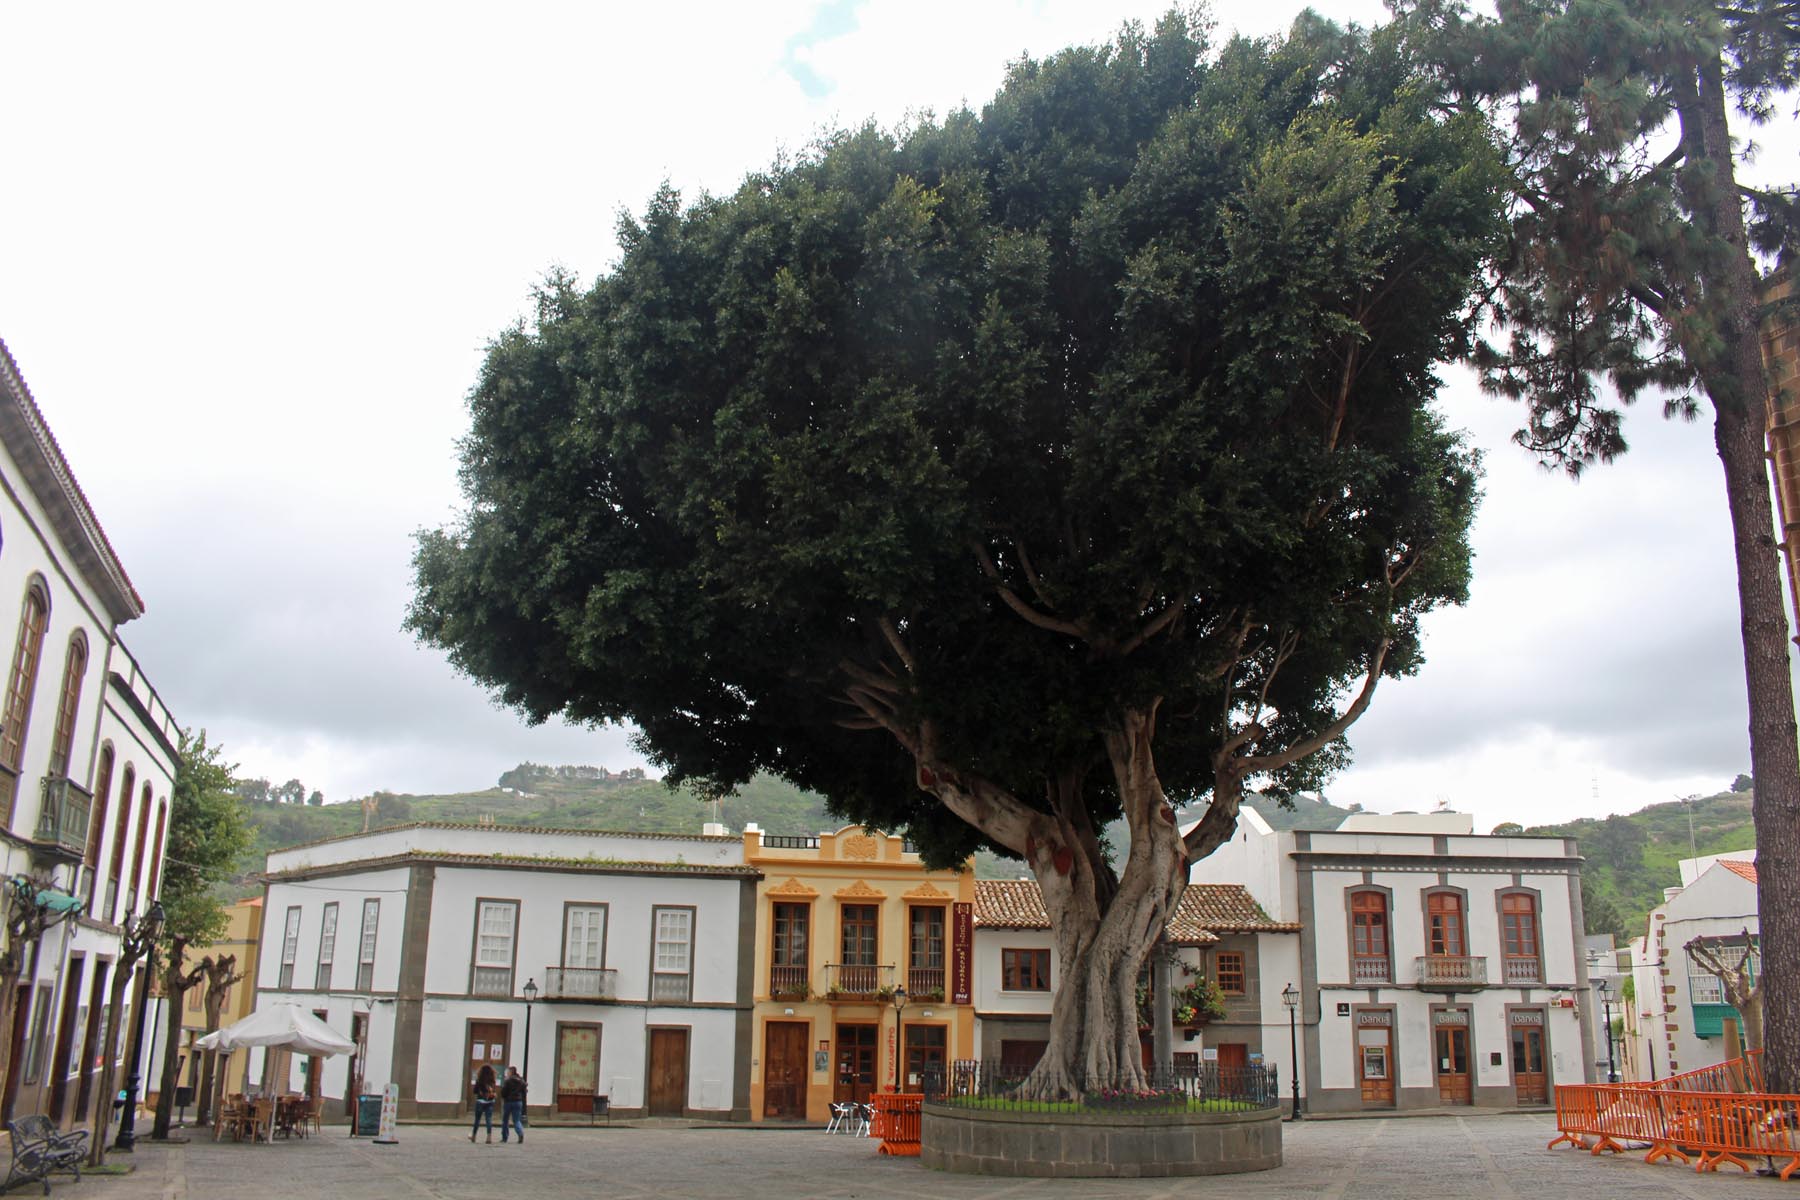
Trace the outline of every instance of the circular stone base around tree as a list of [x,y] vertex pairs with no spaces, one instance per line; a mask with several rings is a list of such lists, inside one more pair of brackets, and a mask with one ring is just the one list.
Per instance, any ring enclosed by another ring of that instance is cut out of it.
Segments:
[[1152,1177],[1243,1173],[1276,1168],[1282,1163],[1282,1129],[1280,1108],[1231,1113],[1021,1112],[974,1109],[929,1103],[922,1109],[921,1162],[927,1166],[957,1173],[1039,1177]]

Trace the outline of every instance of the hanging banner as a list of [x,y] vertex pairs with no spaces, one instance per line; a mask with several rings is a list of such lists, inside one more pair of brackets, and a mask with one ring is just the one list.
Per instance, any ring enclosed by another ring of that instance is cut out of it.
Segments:
[[953,1004],[970,1004],[972,1000],[971,992],[973,936],[973,907],[971,903],[959,902],[953,905],[951,952],[951,976],[950,999]]

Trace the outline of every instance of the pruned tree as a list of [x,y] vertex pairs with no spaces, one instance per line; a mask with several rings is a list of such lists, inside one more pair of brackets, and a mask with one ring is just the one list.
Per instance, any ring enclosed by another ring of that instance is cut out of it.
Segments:
[[1736,938],[1697,937],[1684,944],[1689,959],[1719,980],[1725,999],[1742,1018],[1745,1050],[1763,1049],[1763,981],[1766,975],[1756,971],[1758,940],[1746,927]]
[[1512,242],[1491,294],[1490,312],[1506,339],[1479,347],[1475,360],[1489,389],[1527,404],[1520,444],[1574,473],[1626,451],[1620,405],[1651,392],[1667,415],[1693,420],[1710,405],[1735,550],[1750,733],[1762,935],[1772,980],[1767,1019],[1768,1083],[1776,1091],[1800,1090],[1800,768],[1786,622],[1765,449],[1769,387],[1760,342],[1766,268],[1800,246],[1792,159],[1785,160],[1773,186],[1753,187],[1740,167],[1749,150],[1743,134],[1791,105],[1800,75],[1800,5],[1794,0],[1501,0],[1493,17],[1472,17],[1461,0],[1394,0],[1415,43],[1440,63],[1442,79],[1507,135]]
[[[1307,788],[1348,757],[1344,737],[1382,681],[1419,668],[1421,615],[1465,596],[1476,457],[1433,413],[1434,365],[1468,350],[1463,306],[1498,239],[1497,166],[1480,119],[1440,116],[1397,40],[1304,17],[1286,39],[1207,46],[1200,26],[1171,14],[1150,33],[1129,25],[1112,44],[1014,64],[991,104],[893,134],[848,131],[692,207],[667,188],[621,232],[622,262],[588,291],[556,274],[540,290],[536,320],[492,344],[471,399],[474,426],[462,449],[469,512],[457,528],[420,535],[410,628],[532,720],[629,721],[669,779],[719,794],[764,769],[828,797],[835,813],[910,834],[932,863],[952,863],[983,846],[1023,859],[1041,884],[1061,965],[1047,1050],[1029,1086],[1043,1096],[1142,1080],[1135,999],[1139,965],[1185,885],[1188,866],[1231,837],[1247,782]],[[1122,815],[1127,833],[1114,869],[1099,831]],[[1211,804],[1184,834],[1172,801]]]
[[[205,980],[205,989],[202,996],[206,1032],[210,1033],[220,1028],[223,1006],[231,987],[247,978],[237,967],[237,956],[233,954],[204,957],[198,967]],[[217,1051],[205,1051],[197,1093],[198,1101],[195,1124],[204,1125],[210,1121],[213,1111],[215,1078],[218,1056]]]

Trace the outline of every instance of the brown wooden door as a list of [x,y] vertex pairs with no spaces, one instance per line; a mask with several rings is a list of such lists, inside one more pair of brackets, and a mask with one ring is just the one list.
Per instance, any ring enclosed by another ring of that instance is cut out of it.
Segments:
[[647,1111],[650,1116],[681,1116],[685,1113],[688,1090],[688,1030],[659,1028],[650,1030],[650,1055],[647,1094]]
[[1457,1026],[1440,1026],[1435,1031],[1435,1047],[1440,1103],[1452,1105],[1467,1105],[1472,1103],[1472,1088],[1469,1064],[1468,1029]]
[[806,1114],[806,1096],[808,1079],[807,1048],[808,1026],[802,1022],[784,1022],[770,1021],[765,1026],[764,1079],[764,1117],[784,1119],[804,1119]]
[[1394,1072],[1391,1049],[1391,1030],[1386,1027],[1364,1027],[1357,1030],[1357,1060],[1362,1103],[1367,1108],[1394,1108]]
[[833,1100],[839,1102],[850,1101],[865,1103],[875,1090],[878,1041],[878,1027],[874,1025],[857,1025],[841,1024],[836,1027],[837,1043],[835,1061]]
[[1222,1043],[1217,1046],[1217,1065],[1222,1070],[1241,1070],[1249,1066],[1247,1043]]
[[493,1067],[497,1081],[504,1078],[509,1048],[510,1024],[505,1022],[469,1021],[468,1027],[469,1059],[462,1102],[465,1111],[472,1111],[472,1089],[481,1067],[485,1065]]
[[1516,1026],[1512,1030],[1512,1062],[1517,1102],[1521,1104],[1544,1104],[1549,1101],[1543,1053],[1543,1032],[1540,1027]]

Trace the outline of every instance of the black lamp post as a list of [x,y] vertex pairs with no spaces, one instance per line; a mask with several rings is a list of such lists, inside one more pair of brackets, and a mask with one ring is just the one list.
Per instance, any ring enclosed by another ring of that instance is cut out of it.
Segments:
[[533,978],[528,978],[523,990],[527,1011],[524,1050],[524,1059],[525,1069],[522,1073],[525,1080],[527,1104],[529,1099],[529,1080],[531,1032],[531,1008],[539,993],[539,989]]
[[1607,1048],[1608,1083],[1618,1083],[1614,1051],[1614,1044],[1610,1006],[1609,980],[1601,979],[1596,982],[1602,999],[1603,1009],[1604,1030]]
[[1291,1120],[1301,1120],[1300,1098],[1298,1082],[1297,1029],[1297,1010],[1300,998],[1300,991],[1290,982],[1281,993],[1283,1003],[1288,1009],[1290,1016],[1290,1051],[1292,1102]]
[[898,1093],[904,1090],[904,1066],[905,1050],[903,1036],[903,1013],[908,1001],[908,993],[902,985],[896,989],[892,998],[896,1014],[896,1037],[895,1092]]
[[154,948],[165,920],[165,913],[160,901],[153,901],[148,910],[141,914],[129,934],[124,949],[131,952],[132,959],[143,958],[144,964],[143,984],[138,990],[130,1049],[129,1073],[125,1087],[125,1097],[114,1149],[131,1153],[135,1143],[135,1112],[140,1081],[140,1063],[149,994],[155,967]]

